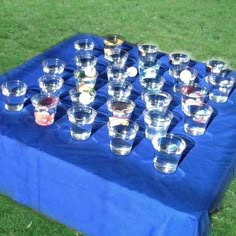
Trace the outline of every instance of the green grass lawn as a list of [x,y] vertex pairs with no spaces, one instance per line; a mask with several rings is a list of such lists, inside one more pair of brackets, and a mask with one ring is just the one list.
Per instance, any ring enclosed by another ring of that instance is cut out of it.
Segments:
[[[102,36],[112,33],[120,34],[133,43],[142,41],[156,43],[162,51],[168,52],[177,51],[183,51],[189,53],[193,59],[205,61],[211,58],[217,58],[228,62],[232,68],[236,69],[236,46],[235,42],[236,34],[235,26],[236,22],[235,14],[236,10],[235,0],[165,0],[159,1],[147,0],[143,1],[127,0],[90,0],[84,1],[80,0],[52,0],[48,1],[30,0],[1,0],[0,15],[0,74],[20,64],[57,43],[77,33],[90,33]],[[5,197],[0,196],[0,235],[12,235],[16,236],[29,235],[79,235],[79,234],[57,223],[51,221],[26,208],[14,203]],[[213,227],[213,235],[236,235],[235,217],[236,181],[231,184],[226,194],[222,208],[219,212],[212,215]]]

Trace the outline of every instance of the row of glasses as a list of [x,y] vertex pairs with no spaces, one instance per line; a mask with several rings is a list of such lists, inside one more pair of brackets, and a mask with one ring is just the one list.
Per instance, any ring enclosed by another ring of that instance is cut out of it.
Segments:
[[74,42],[74,46],[76,53],[75,58],[75,62],[76,68],[74,71],[75,86],[69,90],[69,95],[72,102],[72,106],[67,110],[67,114],[70,124],[70,134],[73,139],[82,141],[89,139],[91,135],[94,122],[96,118],[97,114],[96,110],[90,105],[94,100],[96,96],[95,86],[98,75],[96,68],[97,58],[93,55],[94,43],[91,39],[85,38],[86,39],[81,39]]
[[[94,88],[98,74],[96,70],[96,66],[97,58],[93,54],[94,42],[88,39],[81,39],[74,42],[74,47],[76,51],[75,61],[77,69],[74,72],[76,87],[71,89],[69,92],[72,103],[73,106],[67,112],[69,120],[72,124],[71,131],[71,136],[78,140],[84,140],[89,138],[91,133],[92,125],[95,119],[97,112],[92,107],[88,106],[94,100],[96,93]],[[104,39],[104,52],[105,58],[109,61],[111,65],[107,71],[108,77],[111,83],[109,85],[108,92],[111,97],[117,98],[121,97],[125,94],[127,97],[130,93],[133,86],[121,80],[124,78],[124,65],[128,57],[128,53],[120,49],[124,40],[116,36],[110,36]],[[109,109],[120,115],[122,115],[120,111],[116,109],[115,102],[110,100]],[[125,89],[129,90],[128,95]]]
[[[134,102],[126,98],[131,94],[132,86],[128,81],[124,80],[128,77],[127,68],[125,67],[125,63],[128,57],[128,52],[121,50],[121,46],[125,40],[117,36],[109,36],[104,39],[104,55],[108,62],[107,73],[109,82],[108,83],[108,93],[111,98],[107,102],[108,109],[111,113],[113,118],[112,126],[109,125],[110,123],[108,122],[108,127],[114,127],[114,118],[127,121],[135,106]],[[76,88],[70,91],[70,95],[73,102],[73,98],[72,94],[76,94],[79,99],[85,95],[83,94],[90,92],[91,94],[91,89],[93,89],[96,81],[95,64],[94,56],[92,56],[92,47],[83,47],[83,51],[81,53],[81,41],[77,41],[73,44],[76,50],[76,62],[77,70],[73,73],[76,81]],[[81,106],[75,106],[70,109],[68,114],[70,122],[74,121],[76,117],[83,114]],[[71,134],[75,139],[85,139],[80,135],[82,134],[76,135],[79,132],[78,125],[72,125],[72,129]],[[94,121],[96,114],[95,110],[91,107],[86,106],[86,110],[91,110],[90,114],[94,119],[83,119],[88,120],[87,125]],[[111,136],[111,150],[116,151],[115,144]],[[89,53],[84,49],[91,49]],[[90,136],[89,135],[85,135],[86,139]],[[124,155],[123,150],[120,155]],[[74,112],[75,109],[78,112]],[[80,113],[77,116],[76,113]],[[85,108],[83,106],[83,111]],[[91,128],[91,124],[89,127]],[[113,133],[115,132],[113,129]],[[82,103],[81,101],[78,102]],[[80,126],[81,129],[81,123]]]
[[156,136],[162,137],[166,135],[173,117],[173,113],[168,110],[170,104],[172,100],[172,96],[169,93],[162,91],[165,81],[164,77],[160,76],[156,74],[155,76],[151,77],[146,77],[140,76],[139,81],[142,87],[141,98],[145,103],[145,109],[143,113],[145,126],[146,126],[145,131],[145,136],[148,140],[152,140]]
[[210,60],[206,62],[206,67],[207,73],[205,79],[208,85],[209,89],[209,99],[217,103],[223,103],[227,102],[228,98],[228,97],[234,86],[235,82],[235,77],[228,74],[228,65],[224,62],[220,60]]
[[[228,67],[226,63],[222,61],[216,60],[210,60],[206,62],[206,68],[207,72],[205,76],[205,80],[209,93],[209,100],[219,103],[223,103],[227,101],[230,93],[233,88],[235,82],[235,78],[227,73]],[[171,53],[169,56],[169,64],[170,62],[169,74],[175,79],[175,83],[173,87],[173,91],[180,93],[182,92],[182,87],[190,86],[190,87],[197,83],[201,83],[203,81],[196,81],[198,74],[197,70],[190,66],[190,58],[187,54],[181,53]]]
[[159,71],[161,64],[157,57],[158,53],[158,49],[157,45],[144,43],[138,45],[139,55],[139,81],[142,87],[141,97],[145,104],[145,109],[143,113],[145,126],[145,137],[151,141],[155,137],[164,137],[167,133],[170,125],[173,118],[173,113],[168,110],[170,104],[172,100],[172,97],[169,93],[162,91],[165,81],[164,77],[159,75]]
[[50,125],[54,123],[55,117],[60,99],[59,98],[60,92],[64,82],[63,78],[61,76],[63,73],[66,66],[66,63],[62,60],[58,58],[49,58],[42,61],[42,66],[44,75],[38,78],[38,84],[40,89],[40,93],[35,95],[31,98],[31,102],[34,108],[34,113],[35,123],[41,126],[46,126]]
[[[159,76],[160,62],[157,58],[158,49],[155,45],[144,44],[138,45],[139,53],[139,80],[142,87],[142,92],[141,97],[145,103],[145,109],[143,113],[145,125],[145,137],[151,141],[154,151],[154,157],[153,161],[155,169],[161,172],[168,173],[172,173],[176,171],[177,166],[182,154],[186,147],[186,143],[184,139],[174,134],[169,134],[168,131],[169,127],[174,116],[172,112],[169,110],[169,106],[172,100],[172,97],[169,93],[162,91],[165,80],[163,77]],[[178,65],[175,65],[173,69],[177,70]],[[176,62],[178,58],[173,58]]]
[[186,85],[181,87],[181,104],[182,110],[184,114],[184,131],[189,134],[195,136],[199,136],[204,134],[206,130],[206,128],[212,115],[214,111],[213,107],[207,104],[207,102],[209,95],[209,91],[207,87],[206,86],[195,83],[194,85],[188,86]]
[[135,121],[131,121],[131,116],[136,104],[129,98],[133,87],[132,84],[127,81],[127,77],[135,77],[137,73],[136,69],[131,67],[127,68],[126,64],[129,54],[126,50],[122,50],[122,46],[124,39],[116,35],[112,35],[114,36],[109,36],[104,39],[104,55],[108,62],[107,70],[108,84],[108,94],[110,97],[107,102],[107,107],[110,113],[109,120],[107,124],[110,141],[110,149],[114,154],[121,155],[128,155],[131,151],[133,144],[134,140],[139,129],[138,125]]

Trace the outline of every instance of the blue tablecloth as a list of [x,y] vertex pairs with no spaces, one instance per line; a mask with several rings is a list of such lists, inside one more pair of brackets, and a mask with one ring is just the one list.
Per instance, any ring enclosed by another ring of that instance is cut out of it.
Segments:
[[[25,81],[29,87],[27,96],[30,97],[39,91],[37,79],[43,74],[41,64],[43,59],[51,57],[58,57],[66,61],[67,66],[63,75],[64,83],[55,123],[47,127],[41,127],[35,124],[32,105],[29,98],[26,102],[23,111],[12,113],[4,110],[2,96],[0,100],[0,192],[68,226],[78,230],[89,236],[136,236],[183,235],[190,236],[207,235],[210,231],[209,213],[219,207],[224,193],[235,172],[236,150],[235,144],[236,130],[236,92],[233,91],[227,103],[223,104],[210,103],[215,109],[215,116],[204,135],[199,137],[192,137],[185,134],[183,130],[183,116],[179,103],[179,97],[175,95],[171,108],[175,114],[175,119],[169,131],[180,135],[187,140],[188,147],[176,173],[168,175],[157,172],[153,166],[153,149],[151,144],[144,136],[144,130],[142,112],[144,105],[140,98],[140,85],[137,78],[129,79],[134,85],[132,96],[136,103],[136,108],[132,118],[138,121],[141,126],[131,154],[122,158],[110,153],[108,132],[106,125],[108,116],[106,104],[107,92],[106,61],[103,56],[103,41],[100,37],[89,35],[76,35],[35,57],[0,77],[1,81],[9,79],[19,79]],[[91,138],[86,141],[77,141],[72,139],[70,135],[70,125],[65,111],[71,106],[67,91],[75,85],[73,74],[75,67],[73,42],[82,37],[91,37],[95,42],[95,54],[98,58],[98,65],[99,77],[96,85],[97,95],[94,105],[98,112]],[[167,54],[159,53],[162,64],[160,72],[167,80],[164,90],[171,92],[171,86],[173,82],[167,72],[169,66]],[[130,52],[128,63],[137,67],[138,50],[135,45],[127,43],[123,46]],[[198,80],[203,80],[206,70],[204,63],[190,62],[199,72]]]

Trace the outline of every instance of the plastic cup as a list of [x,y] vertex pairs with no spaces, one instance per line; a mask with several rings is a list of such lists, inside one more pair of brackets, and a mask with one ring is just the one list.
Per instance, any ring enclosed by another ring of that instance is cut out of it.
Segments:
[[186,85],[182,86],[181,89],[182,98],[181,101],[182,110],[186,115],[190,115],[188,113],[188,106],[195,105],[201,105],[205,103],[208,97],[208,89],[205,87],[195,83],[195,84],[190,86]]
[[113,121],[109,121],[107,125],[108,126],[110,141],[110,149],[114,154],[121,155],[126,155],[130,153],[133,145],[134,140],[139,129],[139,127],[136,122],[134,122],[126,120],[120,120],[120,122],[114,122],[114,119]]
[[93,127],[93,123],[95,119],[97,114],[96,110],[91,107],[87,106],[79,105],[81,106],[74,106],[68,109],[67,113],[69,121],[70,121],[71,125],[70,131],[71,137],[77,140],[84,140],[88,139],[91,135],[92,127]]
[[46,74],[48,75],[44,75],[38,79],[38,83],[42,93],[44,93],[50,95],[59,95],[60,90],[64,82],[64,80],[60,77],[56,75],[50,74]]
[[196,105],[188,106],[188,115],[185,115],[184,124],[184,130],[185,132],[194,136],[199,136],[204,134],[210,118],[211,117],[213,112],[213,108],[210,106],[206,104],[202,104],[204,105]]
[[11,111],[20,111],[23,109],[24,105],[25,97],[27,90],[27,85],[23,82],[19,80],[10,80],[2,83],[1,86],[2,93],[4,97],[5,106],[4,104],[4,106],[6,110]]
[[176,92],[181,92],[181,87],[184,86],[191,86],[195,84],[195,81],[197,77],[197,73],[198,74],[196,69],[189,67],[185,67],[181,69],[180,69],[175,76],[176,81],[173,87],[173,91]]
[[111,55],[109,55],[107,59],[109,60],[110,64],[115,65],[121,67],[125,66],[125,64],[128,58],[129,54],[127,51],[120,49],[122,50],[118,50],[114,52],[113,51]]
[[72,102],[73,106],[80,105],[87,105],[91,104],[94,100],[96,95],[96,91],[93,89],[86,90],[82,89],[82,90],[77,87],[70,89],[69,92],[70,98]]
[[108,94],[113,98],[128,98],[130,96],[133,86],[127,81],[109,81],[108,86]]
[[112,115],[111,116],[123,119],[128,119],[130,118],[135,107],[135,103],[132,100],[128,99],[114,98],[112,98],[108,100],[107,103],[108,110],[110,111]]
[[232,76],[227,76],[213,75],[209,77],[208,78],[208,82],[210,86],[209,93],[209,99],[215,102],[219,103],[223,103],[227,102],[229,95],[234,86],[235,82],[235,78]]
[[118,35],[109,35],[104,38],[104,55],[106,59],[110,60],[110,56],[115,53],[120,51],[123,43],[124,42],[124,38]]
[[44,94],[36,94],[38,95],[34,95],[31,99],[32,104],[34,108],[34,113],[35,121],[38,125],[42,126],[46,126],[50,125],[54,123],[55,113],[56,115],[57,106],[59,101],[59,97],[53,95],[49,96],[48,96]]
[[158,74],[160,66],[160,63],[158,59],[157,58],[158,49],[156,45],[148,44],[140,44],[138,45],[139,55],[139,76],[140,80],[144,79],[145,78],[155,78]]
[[159,171],[160,172],[169,174],[170,173],[174,173],[176,170],[181,157],[183,152],[186,148],[186,143],[183,138],[173,134],[167,134],[166,136],[162,137],[155,136],[152,140],[152,144],[154,148],[155,152],[154,159],[153,161],[155,169]]
[[93,55],[94,43],[95,42],[91,39],[87,38],[83,38],[83,39],[76,40],[74,43],[74,47],[76,51],[76,54],[79,55],[84,56],[84,57]]
[[50,59],[46,59],[42,62],[43,72],[47,74],[54,74],[59,75],[63,73],[66,66],[66,63],[62,60],[58,58],[48,58]]
[[163,91],[159,92],[153,91],[148,91],[143,94],[143,99],[146,105],[146,109],[149,110],[154,108],[160,111],[161,112],[165,112],[168,108],[172,100],[172,96],[168,93]]
[[173,118],[173,113],[169,111],[163,112],[161,112],[157,109],[153,109],[149,110],[146,110],[143,112],[145,125],[146,125],[145,134],[146,138],[150,140],[151,140],[156,136],[160,136],[158,137],[164,136],[166,135],[170,125],[171,121]]
[[123,81],[127,78],[129,74],[128,73],[128,68],[126,66],[122,67],[121,67],[117,65],[112,65],[112,64],[107,66],[107,76],[109,81]]

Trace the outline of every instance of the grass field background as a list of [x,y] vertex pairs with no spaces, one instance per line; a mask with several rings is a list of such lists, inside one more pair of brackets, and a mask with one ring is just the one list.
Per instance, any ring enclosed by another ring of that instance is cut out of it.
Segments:
[[[90,33],[102,36],[112,33],[120,34],[133,43],[143,41],[157,44],[161,50],[166,52],[181,51],[189,53],[193,59],[204,61],[213,58],[221,59],[229,63],[230,67],[236,69],[236,46],[235,42],[236,34],[235,26],[236,22],[236,5],[234,0],[165,0],[159,1],[147,0],[143,1],[127,0],[66,0],[52,0],[48,1],[42,0],[1,0],[0,15],[0,73],[3,73],[38,54],[57,43],[77,33]],[[16,236],[35,235],[79,235],[79,234],[32,211],[13,202],[4,196],[0,196],[0,235],[12,235]],[[236,235],[236,218],[235,214],[236,190],[236,180],[231,185],[225,196],[222,209],[218,213],[212,214],[213,230],[213,235]]]

